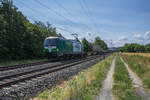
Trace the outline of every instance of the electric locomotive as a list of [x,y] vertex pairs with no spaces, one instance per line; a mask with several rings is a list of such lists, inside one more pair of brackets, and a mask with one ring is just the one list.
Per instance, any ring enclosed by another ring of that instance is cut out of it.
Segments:
[[83,56],[83,52],[82,45],[81,43],[74,40],[69,40],[64,38],[58,37],[47,37],[44,42],[44,51],[43,49],[44,54],[50,58],[61,57],[74,57],[78,56],[79,57]]

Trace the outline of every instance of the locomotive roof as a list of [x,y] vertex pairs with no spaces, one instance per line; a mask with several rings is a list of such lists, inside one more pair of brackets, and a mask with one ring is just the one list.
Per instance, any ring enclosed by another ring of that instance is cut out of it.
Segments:
[[67,39],[72,42],[81,43],[81,42],[71,39]]
[[66,38],[58,37],[48,37],[45,39],[64,39]]
[[52,37],[48,37],[45,39],[60,39],[67,40],[73,42],[80,43],[82,43],[75,40],[71,39],[67,39],[60,37],[56,37],[50,36]]

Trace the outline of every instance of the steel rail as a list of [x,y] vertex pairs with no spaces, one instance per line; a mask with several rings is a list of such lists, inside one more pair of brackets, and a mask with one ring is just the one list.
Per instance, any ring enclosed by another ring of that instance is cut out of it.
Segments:
[[52,66],[45,68],[42,69],[42,66],[41,69],[36,70],[32,71],[24,72],[20,73],[16,73],[15,75],[0,77],[0,88],[6,87],[12,85],[16,84],[16,83],[25,81],[26,80],[30,80],[31,78],[35,78],[40,76],[54,72],[67,68],[73,66],[83,63],[86,61],[94,60],[94,59],[98,58],[98,56],[94,56],[96,57],[93,57],[85,59],[85,58],[83,59],[72,63],[72,62],[67,64]]

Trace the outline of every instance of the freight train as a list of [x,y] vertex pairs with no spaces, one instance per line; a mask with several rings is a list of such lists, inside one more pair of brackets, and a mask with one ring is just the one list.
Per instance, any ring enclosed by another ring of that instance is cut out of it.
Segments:
[[73,40],[69,40],[64,38],[58,37],[47,37],[44,42],[44,53],[47,57],[52,58],[56,57],[59,58],[65,58],[70,57],[68,58],[75,57],[81,57],[85,56],[85,53],[83,51],[82,44],[80,42]]
[[44,42],[44,49],[43,51],[45,56],[49,58],[58,58],[56,59],[63,58],[69,58],[80,57],[84,57],[88,55],[90,56],[91,55],[104,55],[105,53],[109,53],[113,51],[109,50],[104,50],[98,45],[93,45],[93,49],[92,52],[83,52],[83,48],[81,42],[75,41],[76,40],[71,40],[59,37],[47,37]]

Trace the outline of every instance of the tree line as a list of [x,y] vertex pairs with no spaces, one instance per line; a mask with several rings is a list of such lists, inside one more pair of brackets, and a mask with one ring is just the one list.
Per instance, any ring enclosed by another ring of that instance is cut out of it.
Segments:
[[108,48],[106,43],[102,40],[101,39],[100,37],[95,37],[94,42],[95,43],[90,42],[87,40],[85,39],[87,38],[83,38],[82,43],[84,52],[89,52],[93,51],[93,46],[95,45],[96,46],[100,46],[102,49],[107,50]]
[[35,22],[34,24],[30,22],[29,21],[13,4],[11,1],[7,0],[2,0],[0,3],[0,59],[18,59],[35,58],[40,57],[42,56],[43,42],[46,37],[51,36],[58,36],[60,35],[56,33],[56,28],[51,27],[50,23],[45,24],[39,21],[40,22]]
[[[52,27],[50,23],[48,21],[47,24],[42,23],[44,22],[37,21],[33,23],[30,22],[22,13],[23,12],[18,11],[17,7],[15,7],[12,2],[13,1],[7,0],[1,0],[0,3],[0,60],[9,60],[20,59],[24,59],[41,58],[42,56],[43,46],[43,42],[46,37],[53,36],[63,37],[62,35],[56,32],[56,28]],[[94,43],[91,43],[84,38],[82,41],[82,42],[84,49],[85,52],[92,51],[92,45],[95,44],[100,45],[103,47],[101,48],[107,49],[107,46],[105,42],[98,37],[97,36]]]
[[150,44],[144,45],[139,44],[135,43],[128,43],[126,44],[122,47],[119,48],[119,51],[124,52],[150,52]]

